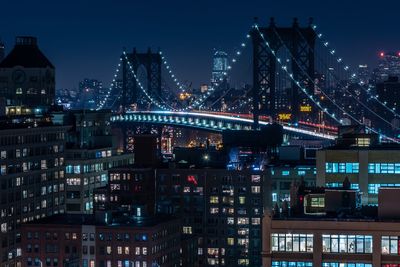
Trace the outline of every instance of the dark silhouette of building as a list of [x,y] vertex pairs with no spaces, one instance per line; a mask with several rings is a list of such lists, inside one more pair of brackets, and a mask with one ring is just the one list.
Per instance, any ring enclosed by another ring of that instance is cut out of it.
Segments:
[[47,111],[50,106],[54,105],[55,97],[55,67],[40,50],[37,44],[37,39],[34,37],[21,36],[16,38],[16,44],[9,54],[0,62],[0,98],[5,99],[5,113],[9,115],[34,114],[43,113]]

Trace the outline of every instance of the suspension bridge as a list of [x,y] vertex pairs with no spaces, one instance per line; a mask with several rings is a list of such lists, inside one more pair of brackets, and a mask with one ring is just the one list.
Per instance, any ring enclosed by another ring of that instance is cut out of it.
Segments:
[[[268,25],[262,27],[256,20],[237,47],[233,52],[223,77],[201,93],[194,94],[187,84],[179,80],[163,52],[149,50],[143,53],[123,51],[110,86],[103,100],[99,102],[97,109],[113,109],[112,122],[131,124],[168,125],[193,128],[216,132],[227,130],[255,130],[272,123],[279,123],[287,133],[301,137],[335,140],[340,125],[361,125],[370,132],[379,134],[382,139],[397,142],[400,123],[398,111],[379,98],[373,84],[366,84],[338,54],[311,18],[304,27],[295,18],[290,26],[284,27],[278,26],[272,17]],[[229,80],[235,73],[235,69],[244,70],[239,61],[250,62],[251,68],[249,85],[240,88],[229,86]],[[181,95],[187,96],[182,100]]]

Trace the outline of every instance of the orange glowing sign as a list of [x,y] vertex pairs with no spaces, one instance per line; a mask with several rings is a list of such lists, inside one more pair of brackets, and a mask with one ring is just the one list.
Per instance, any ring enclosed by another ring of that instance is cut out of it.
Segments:
[[281,120],[290,120],[291,118],[291,114],[289,113],[282,113],[278,114],[278,119]]
[[308,105],[306,106],[300,106],[300,111],[303,112],[311,112],[312,111],[312,107]]

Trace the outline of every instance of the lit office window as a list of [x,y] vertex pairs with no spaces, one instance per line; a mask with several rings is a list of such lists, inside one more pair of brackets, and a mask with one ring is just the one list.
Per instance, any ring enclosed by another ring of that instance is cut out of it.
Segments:
[[271,234],[272,243],[271,241],[272,247],[272,251],[276,251],[297,252],[313,252],[313,234],[283,234],[273,233],[274,234]]
[[378,194],[380,186],[381,187],[400,187],[400,184],[368,184],[368,193],[371,194]]
[[328,253],[372,253],[372,236],[368,235],[322,235],[323,252]]
[[272,261],[272,267],[306,267],[311,267],[313,266],[312,262],[297,262],[279,261]]
[[400,163],[369,163],[368,166],[368,173],[377,174],[400,174]]
[[[322,265],[322,267],[372,267],[372,264],[370,263],[358,263],[360,262],[354,263],[348,263],[330,262],[324,262]],[[391,264],[390,267],[393,267]],[[382,266],[384,266],[383,264]]]
[[397,236],[382,236],[382,242],[381,244],[382,254],[388,255],[387,254],[395,255],[399,255],[400,251],[399,237]]
[[[332,183],[326,183],[326,187],[331,188],[339,188],[343,187],[343,183],[334,182]],[[350,188],[351,189],[355,190],[359,190],[359,184],[357,183],[351,183]]]
[[359,173],[359,163],[356,162],[352,163],[339,163],[327,162],[326,165],[326,173],[350,173],[348,174],[355,173]]

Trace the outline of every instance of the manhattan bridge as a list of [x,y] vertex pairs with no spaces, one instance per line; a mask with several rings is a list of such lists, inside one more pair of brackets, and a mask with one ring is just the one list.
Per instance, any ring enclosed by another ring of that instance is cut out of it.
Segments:
[[[123,51],[108,91],[96,109],[113,109],[112,122],[130,125],[157,125],[185,127],[213,132],[221,132],[225,130],[257,130],[269,124],[276,123],[282,125],[285,134],[299,138],[312,138],[328,140],[334,140],[338,133],[338,125],[358,125],[363,127],[369,132],[379,134],[382,141],[399,142],[400,113],[379,98],[373,85],[361,80],[338,54],[311,19],[305,25],[301,25],[296,18],[290,26],[280,27],[272,17],[268,25],[262,26],[256,20],[237,47],[222,78],[213,84],[200,94],[190,94],[188,85],[178,79],[178,75],[173,71],[164,53],[160,51],[137,52],[135,48],[131,52]],[[250,85],[240,89],[240,93],[232,96],[231,89],[227,84],[227,79],[236,69],[243,73],[245,69],[250,69]],[[250,68],[241,65],[245,54],[249,55]]]

